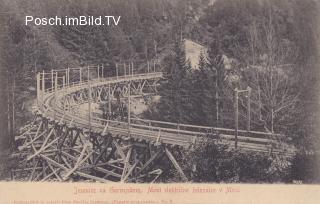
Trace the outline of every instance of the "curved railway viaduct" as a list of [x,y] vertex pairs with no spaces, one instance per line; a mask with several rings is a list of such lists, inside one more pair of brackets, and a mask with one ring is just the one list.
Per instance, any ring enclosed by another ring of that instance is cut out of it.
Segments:
[[162,72],[150,71],[149,66],[147,73],[133,73],[133,65],[129,71],[120,74],[117,66],[115,76],[106,77],[105,69],[101,66],[96,67],[74,68],[59,70],[53,70],[48,73],[43,72],[37,74],[37,98],[35,106],[35,118],[32,123],[24,127],[22,134],[16,137],[19,151],[13,155],[21,159],[20,166],[12,172],[13,180],[46,181],[69,181],[86,180],[102,182],[154,182],[164,171],[156,165],[160,162],[166,162],[179,173],[182,181],[189,181],[179,164],[179,150],[192,147],[200,137],[207,135],[219,135],[219,138],[231,148],[237,148],[244,151],[253,151],[288,155],[293,154],[274,139],[282,136],[280,135],[263,132],[179,124],[169,122],[148,120],[131,117],[131,106],[127,105],[128,113],[125,117],[126,122],[102,118],[100,114],[94,114],[93,105],[104,103],[110,117],[114,102],[120,100],[125,104],[131,104],[132,98],[151,95],[156,92],[158,82],[163,76]]

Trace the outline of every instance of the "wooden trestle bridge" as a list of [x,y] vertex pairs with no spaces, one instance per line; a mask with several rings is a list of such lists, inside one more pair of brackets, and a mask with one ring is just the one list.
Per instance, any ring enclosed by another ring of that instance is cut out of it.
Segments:
[[189,148],[196,142],[198,138],[208,134],[219,135],[222,140],[232,148],[238,148],[242,150],[265,152],[271,152],[279,154],[284,152],[283,148],[279,147],[277,142],[274,138],[282,136],[264,132],[251,131],[199,126],[141,119],[130,117],[130,104],[128,107],[126,122],[102,118],[92,113],[92,104],[104,102],[108,107],[107,111],[111,114],[112,108],[112,102],[120,99],[129,105],[131,98],[156,93],[158,81],[163,77],[163,73],[149,70],[145,73],[133,73],[133,65],[129,71],[119,74],[121,68],[117,67],[115,76],[107,76],[104,67],[100,66],[80,68],[71,68],[60,70],[54,70],[37,74],[37,98],[35,106],[35,118],[33,122],[25,127],[22,134],[16,137],[19,151],[15,154],[20,160],[20,166],[12,172],[13,180],[46,181],[69,181],[86,180],[102,182],[136,182],[145,181],[154,182],[164,170],[155,167],[158,161],[163,160],[172,164],[181,177],[182,181],[188,180],[175,157],[177,151],[182,148]]

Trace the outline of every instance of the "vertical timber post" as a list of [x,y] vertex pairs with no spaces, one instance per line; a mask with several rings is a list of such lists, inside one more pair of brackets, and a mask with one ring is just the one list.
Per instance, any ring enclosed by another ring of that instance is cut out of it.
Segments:
[[44,101],[45,87],[45,74],[43,69],[42,76],[42,95],[41,99],[42,109],[44,108]]
[[98,82],[100,79],[100,65],[97,66],[97,70]]
[[130,98],[131,94],[131,79],[129,82],[128,98],[128,121],[129,135],[130,136],[131,117],[131,96]]
[[238,107],[238,90],[239,89],[235,88],[235,93],[234,91],[235,97],[234,95],[235,101],[235,113],[234,111],[235,116],[234,114],[235,120],[235,149],[237,149],[238,145],[238,113],[239,115],[238,110],[239,112]]
[[149,73],[150,68],[150,64],[148,60],[147,62],[147,72]]
[[129,61],[128,63],[128,73],[129,79],[131,77],[131,73],[130,69],[131,65]]
[[40,106],[40,101],[39,103],[40,93],[40,73],[38,73],[36,74],[37,82],[37,104],[39,108]]
[[118,73],[118,67],[116,63],[116,76],[118,80],[119,71]]
[[124,62],[123,66],[124,64],[124,75],[126,78],[126,64]]
[[[67,74],[66,76],[63,76],[62,80],[63,78],[63,83],[62,90],[64,94],[65,97],[66,95],[66,87],[67,81],[66,83],[68,76]],[[65,101],[63,100],[62,99],[63,103],[63,109],[65,112]]]
[[63,76],[63,92],[65,93],[66,86],[70,85],[69,84],[68,80],[69,76],[68,78],[69,72],[69,66],[66,70],[65,76]]
[[80,68],[79,71],[80,85],[81,88],[82,86],[82,68]]
[[258,97],[259,111],[259,119],[262,120],[262,115],[261,111],[262,107],[261,96],[261,90],[259,85],[258,90]]
[[134,74],[134,65],[132,61],[131,64],[131,66],[132,78]]
[[70,81],[70,69],[68,66],[67,70],[66,83],[67,87],[69,87]]
[[111,119],[111,87],[109,82],[108,87],[108,106],[109,118],[107,119]]
[[101,67],[102,69],[101,74],[101,78],[104,78],[104,65],[102,63]]
[[51,73],[51,90],[53,93],[54,87],[54,73],[52,68]]
[[215,78],[216,76],[215,81],[215,87],[216,91],[215,89],[216,106],[216,124],[218,127],[219,121],[219,100],[218,85],[218,73],[216,68],[215,70],[216,74]]
[[250,99],[251,95],[251,89],[248,85],[247,90],[247,130],[249,134],[251,127],[251,97]]
[[57,97],[58,82],[58,74],[59,73],[55,72],[55,82],[54,97],[54,120],[56,117],[56,111]]
[[88,116],[89,133],[89,137],[91,134],[91,96],[92,98],[91,94],[90,73],[90,69],[88,65],[88,77],[87,75],[88,79],[88,113],[89,111]]

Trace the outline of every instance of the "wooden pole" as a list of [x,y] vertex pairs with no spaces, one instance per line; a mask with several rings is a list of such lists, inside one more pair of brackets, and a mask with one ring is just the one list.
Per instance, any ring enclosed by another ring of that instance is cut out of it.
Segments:
[[129,78],[131,75],[131,70],[130,69],[131,65],[129,61],[128,66],[128,72]]
[[147,62],[147,72],[149,73],[150,68],[150,64],[148,60]]
[[250,100],[251,94],[251,89],[248,85],[247,90],[247,131],[249,132],[251,128],[251,98]]
[[215,83],[215,87],[216,91],[215,89],[216,106],[216,124],[218,127],[219,121],[219,100],[218,85],[218,76],[217,69],[215,69],[216,75]]
[[55,76],[55,83],[54,98],[54,120],[56,117],[56,110],[57,96],[58,82],[58,74],[56,71]]
[[67,70],[66,83],[67,87],[69,87],[70,81],[70,69],[68,66]]
[[118,71],[118,67],[116,63],[116,75],[118,80],[118,75],[119,75]]
[[89,114],[88,117],[89,133],[89,137],[91,134],[91,91],[90,76],[90,70],[88,65],[88,77],[87,75],[88,79],[88,110]]
[[237,149],[238,145],[238,110],[239,112],[238,107],[238,90],[236,87],[234,94],[235,92],[235,103],[234,101],[235,105],[235,116],[234,114],[235,118],[235,149]]
[[131,96],[130,98],[131,92],[131,80],[129,83],[128,98],[128,121],[129,131],[129,135],[130,137],[130,133],[131,119]]
[[98,65],[97,68],[98,82],[100,79],[100,65]]
[[41,105],[42,103],[42,107],[43,109],[44,101],[45,87],[45,74],[43,69],[42,76],[42,96],[41,101],[42,99]]
[[[66,94],[66,86],[67,88],[66,84],[67,86],[67,81],[68,75],[64,76],[63,76],[62,80],[63,78],[63,84],[62,89],[65,96]],[[65,112],[65,103],[63,103],[64,105],[63,106]]]
[[64,76],[62,78],[63,81],[62,86],[62,90],[65,90],[66,84],[66,78],[68,77]]
[[66,86],[70,85],[69,84],[68,80],[69,76],[68,78],[69,72],[69,68],[67,68],[65,75],[64,77],[63,75],[63,92],[65,92]]
[[40,95],[40,73],[38,73],[36,74],[37,82],[37,100],[38,108],[40,105],[40,101],[39,103]]
[[102,69],[101,77],[104,78],[104,65],[103,64],[101,65]]
[[134,74],[134,66],[132,61],[131,63],[131,71],[132,77]]
[[126,78],[126,64],[124,62],[124,75]]
[[259,111],[259,119],[262,120],[262,116],[261,111],[262,107],[261,96],[261,90],[259,85],[258,90],[258,97]]
[[109,83],[108,88],[108,106],[109,118],[111,115],[111,87]]
[[52,69],[51,71],[51,89],[52,93],[54,89],[54,74]]
[[81,87],[82,85],[82,68],[80,68],[79,71],[80,85]]

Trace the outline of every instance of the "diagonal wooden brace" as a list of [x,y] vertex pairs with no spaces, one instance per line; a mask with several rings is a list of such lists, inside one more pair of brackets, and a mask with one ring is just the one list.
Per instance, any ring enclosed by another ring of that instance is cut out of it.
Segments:
[[188,180],[183,171],[174,157],[170,151],[166,148],[165,147],[165,152],[168,157],[176,169],[179,173],[183,181],[187,182]]

